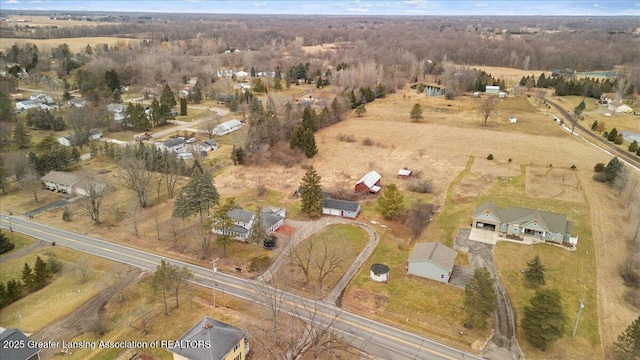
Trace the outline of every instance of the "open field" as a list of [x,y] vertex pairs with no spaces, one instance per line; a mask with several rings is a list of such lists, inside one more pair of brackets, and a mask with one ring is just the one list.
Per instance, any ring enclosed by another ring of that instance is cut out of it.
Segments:
[[546,78],[551,75],[551,71],[545,70],[526,70],[511,68],[504,67],[484,66],[468,66],[471,68],[475,68],[483,70],[489,74],[496,78],[504,79],[507,86],[511,88],[520,81],[522,77],[534,75],[537,80],[541,73],[545,73]]
[[42,27],[48,27],[52,26],[61,27],[90,26],[111,25],[115,25],[120,23],[112,22],[84,21],[80,20],[64,20],[50,19],[49,16],[27,15],[10,15],[6,18],[14,20],[26,20],[26,22],[18,22],[12,23],[19,26]]
[[120,47],[127,47],[132,44],[142,41],[138,39],[115,37],[79,37],[77,38],[40,39],[14,38],[4,38],[0,39],[0,49],[5,51],[15,44],[21,46],[26,43],[34,44],[41,49],[57,47],[62,44],[68,44],[70,52],[77,53],[84,51],[87,45],[96,46],[106,44],[111,47],[115,46]]
[[[470,97],[460,97],[452,101],[436,98],[427,98],[408,90],[367,104],[367,112],[362,118],[351,114],[344,121],[315,133],[320,153],[300,166],[288,167],[271,164],[259,166],[232,166],[228,160],[231,144],[241,140],[242,132],[220,138],[223,148],[215,152],[216,160],[225,166],[216,171],[215,183],[222,197],[234,196],[242,206],[261,204],[286,206],[290,216],[298,213],[299,201],[288,198],[303,177],[305,164],[313,164],[322,178],[323,187],[343,186],[350,188],[365,172],[375,169],[383,175],[382,184],[397,183],[402,191],[405,183],[395,177],[398,169],[405,167],[421,173],[422,179],[433,179],[435,194],[422,197],[403,191],[408,203],[420,198],[434,201],[441,209],[435,220],[416,241],[440,241],[450,246],[457,228],[469,225],[474,207],[491,198],[500,205],[512,204],[566,213],[570,219],[578,222],[579,250],[572,253],[553,247],[543,253],[558,261],[556,272],[563,272],[562,266],[591,265],[580,283],[572,279],[556,283],[568,290],[595,292],[592,242],[598,250],[622,220],[600,221],[591,225],[589,213],[604,200],[590,197],[591,191],[610,192],[607,188],[594,190],[589,182],[594,164],[610,160],[606,154],[566,133],[546,114],[524,98],[509,97],[500,104],[501,116],[490,119],[486,127],[472,108],[476,105]],[[375,317],[467,349],[476,349],[486,336],[484,331],[457,330],[462,324],[462,289],[405,276],[406,259],[411,249],[407,229],[396,223],[383,221],[375,211],[375,200],[368,200],[363,203],[362,221],[376,220],[390,227],[380,230],[381,242],[370,260],[347,289],[343,301],[345,308],[369,314],[373,313]],[[177,241],[172,241],[170,216],[172,202],[143,211],[143,235],[136,239],[122,204],[120,217],[106,217],[107,226],[96,228],[78,214],[71,223],[62,223],[60,209],[44,214],[35,219],[139,247],[177,256],[190,262],[207,264],[198,258],[197,221],[187,220],[187,236],[182,236],[182,223],[177,223]],[[568,343],[552,354],[571,357],[584,355],[599,358],[599,346],[607,344],[632,321],[627,311],[615,316],[600,315],[608,335],[600,341],[592,313],[585,313],[583,333],[578,333],[578,340],[584,345],[582,350]],[[608,280],[598,286],[599,305],[609,301],[608,312],[624,304],[619,291],[613,300],[601,288],[622,286],[615,272],[619,256],[598,257],[598,278],[602,277],[600,268],[607,269]],[[503,266],[504,260],[510,256],[502,254],[500,245],[496,252],[498,269],[506,274],[505,283],[518,308],[528,299],[529,293],[519,287],[517,278],[507,278],[519,265]],[[261,252],[248,251],[246,244],[234,243],[229,250],[230,255],[222,265],[231,269]],[[386,263],[393,270],[389,284],[373,284],[368,280],[368,267],[374,262]],[[425,110],[425,121],[415,123],[409,120],[410,109],[417,101]],[[255,186],[260,181],[270,190],[265,200],[253,201]],[[513,252],[524,252],[520,259],[525,260],[537,251],[539,247],[524,247]],[[563,292],[567,315],[574,316],[569,309],[576,295]],[[119,188],[114,203],[118,203],[131,195],[129,190]],[[156,240],[154,220],[156,213],[160,220],[161,240]],[[339,140],[339,134],[353,134],[357,141],[348,143]],[[113,167],[97,160],[91,160],[95,168]],[[422,296],[408,305],[402,296],[411,299],[413,293]],[[518,117],[518,124],[510,124],[507,117],[513,114]],[[14,193],[4,197],[17,203],[19,194]],[[424,286],[430,287],[429,296],[422,301]],[[374,146],[363,146],[363,138],[371,139]],[[452,327],[445,329],[441,326],[444,318]],[[427,310],[431,306],[439,308],[436,314]],[[487,154],[493,154],[494,160],[486,160]]]

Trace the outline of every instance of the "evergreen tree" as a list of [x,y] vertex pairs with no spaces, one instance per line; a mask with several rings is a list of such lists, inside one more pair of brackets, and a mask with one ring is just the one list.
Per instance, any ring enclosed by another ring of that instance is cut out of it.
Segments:
[[390,184],[383,189],[381,194],[377,201],[377,209],[380,214],[386,219],[397,219],[405,208],[403,195],[400,192],[395,184]]
[[187,114],[187,99],[183,97],[181,97],[180,100],[180,115],[182,116],[186,116]]
[[616,137],[618,136],[618,132],[616,128],[615,127],[608,133],[607,138],[607,140],[611,141],[615,141]]
[[545,285],[546,283],[545,278],[545,274],[546,270],[542,263],[541,263],[539,255],[536,255],[534,259],[528,262],[527,263],[527,268],[524,272],[524,276],[528,283],[535,287],[541,285]]
[[22,291],[20,283],[14,279],[12,279],[7,282],[6,288],[7,290],[7,299],[8,303],[10,303],[14,301],[20,296]]
[[12,250],[15,246],[15,245],[0,229],[0,254],[3,254]]
[[171,281],[173,274],[175,270],[173,265],[162,260],[160,264],[157,267],[152,279],[152,287],[156,293],[161,293],[163,298],[164,304],[164,311],[165,315],[169,315],[167,299],[168,292],[171,290]]
[[302,147],[301,147],[305,154],[307,158],[312,158],[318,151],[313,131],[309,129],[304,129],[302,136]]
[[0,119],[3,119],[3,121],[12,122],[16,120],[15,108],[10,97],[4,91],[0,91]]
[[235,198],[227,198],[224,202],[217,207],[212,217],[212,227],[218,230],[223,234],[218,235],[217,243],[223,246],[223,257],[227,257],[227,245],[233,241],[233,238],[229,235],[228,230],[235,226],[234,220],[229,217],[228,212],[235,208]]
[[366,108],[364,104],[360,104],[355,108],[355,112],[358,117],[362,117],[362,115],[366,113]]
[[380,83],[378,83],[377,87],[376,85],[375,96],[377,98],[384,98],[386,95],[386,88],[384,84]]
[[5,286],[4,282],[0,282],[0,308],[1,308],[8,304],[8,297],[7,290]]
[[51,277],[51,273],[47,267],[47,263],[38,256],[36,259],[34,266],[34,285],[36,289],[44,287],[47,283]]
[[183,225],[183,236],[185,229],[185,219],[193,214],[193,213],[189,205],[189,202],[186,195],[184,189],[178,196],[175,201],[173,210],[172,217],[181,218]]
[[566,316],[563,311],[560,293],[554,289],[542,289],[537,291],[530,301],[530,305],[524,308],[521,325],[525,339],[535,347],[544,351],[555,341],[564,335],[566,320]]
[[165,104],[170,108],[174,106],[176,106],[177,103],[172,91],[168,84],[164,86],[164,88],[160,98],[160,102],[161,104]]
[[249,243],[260,244],[267,238],[268,234],[264,224],[262,208],[258,208],[255,214],[248,239],[247,239]]
[[639,148],[638,143],[635,139],[629,146],[628,149],[628,151],[633,153],[638,151]]
[[620,360],[640,360],[640,315],[626,328],[626,330],[618,336],[617,341],[613,343],[612,349],[615,359]]
[[35,288],[35,281],[33,272],[30,266],[25,262],[23,267],[21,279],[25,286],[29,291],[33,291]]
[[465,285],[465,290],[464,309],[467,315],[466,320],[466,324],[482,328],[486,327],[487,320],[496,308],[497,304],[496,294],[493,288],[494,280],[486,267],[475,269],[473,276]]
[[27,129],[21,121],[18,121],[13,130],[13,140],[16,144],[19,149],[25,149],[29,147],[31,141],[31,137],[28,133]]
[[596,131],[598,127],[598,122],[596,119],[592,125],[591,124],[591,129],[592,131]]
[[415,121],[415,122],[419,121],[423,119],[423,111],[421,105],[418,103],[416,103],[412,108],[410,115],[411,120]]
[[71,155],[70,153],[71,158],[76,164],[79,163],[81,156],[81,155],[78,149],[74,146],[71,151]]
[[273,89],[276,91],[282,91],[282,82],[280,78],[276,77],[274,81]]
[[303,178],[299,188],[301,199],[301,211],[305,214],[312,217],[320,216],[322,213],[322,198],[323,200],[322,190],[320,184],[321,177],[317,173],[313,166],[309,166]]
[[608,182],[613,182],[618,177],[621,172],[624,165],[618,158],[619,157],[614,157],[605,167],[604,171],[605,173],[605,180]]
[[202,92],[199,85],[197,83],[194,87],[193,92],[193,101],[195,104],[199,104],[202,102],[203,98]]
[[200,220],[203,224],[205,211],[208,215],[210,208],[218,204],[219,200],[219,196],[217,189],[213,183],[213,175],[208,171],[204,171],[197,160],[196,160],[194,164],[189,183],[183,188],[183,191],[187,200],[188,206],[192,214],[198,213],[200,216]]
[[252,66],[250,70],[250,76],[252,77],[256,77],[256,72],[254,66]]
[[318,127],[317,122],[317,116],[314,110],[309,106],[308,106],[304,108],[303,113],[302,122],[301,124],[304,128],[309,129],[313,132],[317,131]]

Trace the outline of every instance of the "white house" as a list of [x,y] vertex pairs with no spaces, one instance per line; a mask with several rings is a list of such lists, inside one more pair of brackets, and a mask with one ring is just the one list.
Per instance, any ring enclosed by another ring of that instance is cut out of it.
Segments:
[[[62,137],[58,138],[58,141],[61,145],[66,146],[74,146],[77,142],[76,138],[74,134],[69,134],[69,135]],[[102,137],[102,131],[98,129],[91,129],[88,135],[88,139],[89,141],[98,139]]]
[[155,143],[155,147],[162,151],[167,151],[177,153],[182,153],[186,152],[186,141],[181,138],[176,138],[168,140],[161,142]]
[[243,78],[248,76],[250,75],[246,72],[241,70],[241,71],[236,72],[235,74],[237,78],[241,78],[241,77]]
[[87,103],[88,102],[84,99],[78,98],[80,99],[71,99],[66,103],[70,106],[73,106],[79,108],[80,108],[84,107]]
[[225,135],[238,130],[241,128],[242,124],[239,120],[233,119],[222,123],[216,126],[215,131],[216,135],[220,136]]
[[52,191],[73,194],[84,196],[88,196],[90,191],[90,187],[93,186],[98,190],[102,191],[107,185],[101,182],[90,181],[85,178],[66,172],[56,171],[51,171],[41,178],[47,188]]
[[16,106],[17,110],[22,111],[20,112],[25,111],[30,109],[39,108],[40,108],[41,104],[39,101],[33,100],[22,100],[24,101],[20,101],[16,102]]
[[44,103],[41,103],[40,105],[41,109],[50,111],[55,109],[59,109],[60,108],[58,104],[54,102],[48,102]]
[[428,243],[417,243],[408,259],[408,274],[414,275],[446,283],[448,283],[454,267],[455,260],[457,255],[456,251],[438,242],[432,242]]
[[30,95],[30,100],[38,101],[39,102],[44,103],[48,103],[53,102],[53,98],[47,95],[42,93],[37,93],[39,94],[34,94]]
[[122,123],[124,119],[125,119],[127,106],[122,104],[110,103],[107,107],[108,111],[112,113],[113,115],[113,119],[115,123]]
[[205,140],[199,143],[194,145],[195,150],[198,151],[210,151],[217,150],[219,146],[218,142],[212,139],[208,140]]
[[499,94],[500,90],[500,87],[498,86],[486,86],[485,94]]
[[[227,212],[227,215],[234,221],[234,226],[229,229],[222,229],[212,228],[212,233],[223,235],[230,235],[239,240],[243,241],[247,241],[256,216],[256,213],[244,210],[241,208],[236,208]],[[270,234],[274,232],[284,224],[284,220],[286,216],[286,209],[284,208],[275,209],[267,208],[262,208],[262,220],[263,226],[267,233]]]

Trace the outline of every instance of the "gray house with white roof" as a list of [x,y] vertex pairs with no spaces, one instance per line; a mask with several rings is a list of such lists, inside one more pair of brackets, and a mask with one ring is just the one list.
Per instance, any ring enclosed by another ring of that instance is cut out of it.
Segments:
[[414,275],[444,283],[448,283],[452,273],[457,255],[456,251],[438,242],[432,242],[428,243],[417,243],[408,259],[408,274]]

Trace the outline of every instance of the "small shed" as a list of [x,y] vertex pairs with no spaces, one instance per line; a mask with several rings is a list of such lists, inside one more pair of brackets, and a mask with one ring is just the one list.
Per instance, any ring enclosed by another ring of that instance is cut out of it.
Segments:
[[506,92],[499,92],[498,95],[498,97],[502,99],[506,97]]
[[225,135],[232,132],[240,129],[242,125],[242,124],[239,120],[235,119],[231,119],[218,125],[215,129],[216,133],[216,135],[220,136]]
[[328,198],[323,198],[323,204],[322,215],[330,215],[343,217],[350,218],[356,218],[361,210],[361,206],[358,202],[343,200]]
[[509,117],[509,122],[512,123],[517,123],[517,117],[511,116],[513,117]]
[[480,96],[480,92],[476,91],[477,92],[473,92],[473,98],[479,98]]
[[376,263],[371,266],[370,271],[370,276],[372,280],[379,282],[386,282],[389,280],[390,272],[390,268],[387,266],[383,264]]
[[398,171],[397,178],[402,179],[407,179],[412,175],[412,171],[405,168],[406,169],[401,169]]

